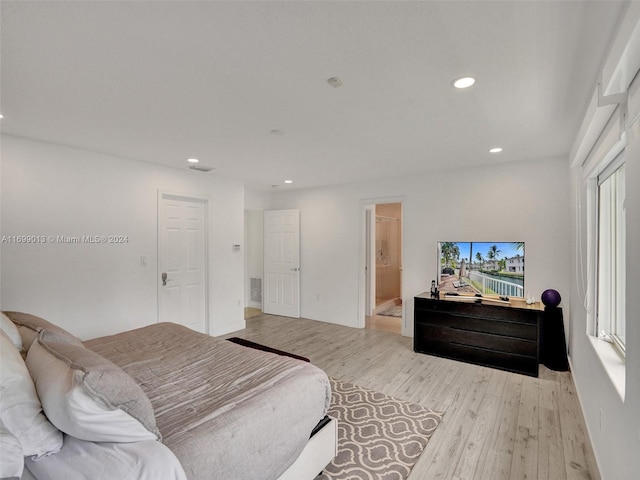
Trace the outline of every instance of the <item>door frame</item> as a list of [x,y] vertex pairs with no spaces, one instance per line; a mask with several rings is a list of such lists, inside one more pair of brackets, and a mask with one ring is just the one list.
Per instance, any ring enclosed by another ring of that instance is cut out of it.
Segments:
[[[365,317],[370,306],[367,301],[367,289],[369,289],[369,295],[375,295],[375,277],[373,277],[375,270],[372,270],[372,265],[375,266],[375,246],[371,249],[371,242],[375,242],[375,205],[379,204],[396,203],[401,203],[401,255],[404,260],[405,244],[405,224],[404,219],[405,197],[395,196],[391,197],[380,197],[361,199],[360,203],[361,207],[360,221],[361,227],[361,233],[359,261],[359,284],[358,319],[357,328],[365,328]],[[405,271],[403,263],[401,274],[401,293],[403,308],[403,316],[401,322],[401,333],[404,337],[408,331],[406,309],[406,302],[404,298]],[[370,210],[373,210],[372,221],[366,220]]]
[[161,203],[165,196],[180,200],[202,203],[204,204],[204,273],[205,333],[209,334],[211,330],[210,325],[210,293],[209,289],[210,281],[210,255],[209,250],[210,226],[212,223],[212,214],[211,201],[209,195],[199,194],[190,194],[180,193],[158,189],[157,193],[156,216],[156,225],[157,229],[156,242],[156,280],[157,284],[156,289],[156,302],[157,314],[156,323],[159,323],[160,317],[161,276],[162,272],[161,267],[161,254],[160,245],[161,225],[160,221],[161,209]]
[[364,242],[365,256],[364,270],[365,276],[365,317],[373,315],[375,311],[376,286],[375,263],[375,252],[376,234],[375,230],[376,226],[375,204],[370,204],[365,206],[365,244]]

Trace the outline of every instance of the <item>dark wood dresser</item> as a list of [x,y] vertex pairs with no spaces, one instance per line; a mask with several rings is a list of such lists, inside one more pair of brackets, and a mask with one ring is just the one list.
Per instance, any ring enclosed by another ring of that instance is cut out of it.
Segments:
[[540,346],[540,326],[543,314],[539,304],[528,306],[523,302],[517,305],[495,305],[488,301],[480,303],[450,299],[431,299],[429,292],[415,297],[414,320],[414,351],[448,358],[533,376],[538,376],[538,370]]

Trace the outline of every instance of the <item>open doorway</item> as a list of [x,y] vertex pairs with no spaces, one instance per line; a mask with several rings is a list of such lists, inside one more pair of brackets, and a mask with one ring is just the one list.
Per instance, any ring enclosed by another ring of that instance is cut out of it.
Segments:
[[244,260],[245,266],[245,305],[244,316],[245,320],[259,316],[262,312],[263,282],[263,249],[264,225],[263,220],[264,214],[264,210],[245,210],[244,220],[245,232],[245,256]]
[[402,302],[402,203],[397,203],[374,204],[369,210],[367,250],[368,254],[369,288],[367,288],[367,313],[365,317],[365,327],[393,332],[400,334],[402,330],[403,307]]

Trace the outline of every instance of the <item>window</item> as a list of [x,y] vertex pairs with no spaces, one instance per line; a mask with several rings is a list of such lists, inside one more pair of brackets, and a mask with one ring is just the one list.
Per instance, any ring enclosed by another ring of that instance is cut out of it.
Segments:
[[623,157],[619,156],[598,175],[598,267],[597,290],[597,328],[598,336],[613,343],[620,354],[624,357],[625,351],[625,286],[626,282],[625,267],[625,168]]

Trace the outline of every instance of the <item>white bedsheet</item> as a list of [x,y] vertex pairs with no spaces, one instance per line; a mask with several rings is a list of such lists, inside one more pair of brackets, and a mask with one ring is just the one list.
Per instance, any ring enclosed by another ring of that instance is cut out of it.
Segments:
[[153,440],[131,443],[97,443],[84,441],[65,435],[63,448],[60,452],[37,461],[25,459],[25,474],[23,480],[30,479],[29,472],[38,480],[187,480],[184,470],[175,455],[164,444]]

